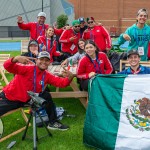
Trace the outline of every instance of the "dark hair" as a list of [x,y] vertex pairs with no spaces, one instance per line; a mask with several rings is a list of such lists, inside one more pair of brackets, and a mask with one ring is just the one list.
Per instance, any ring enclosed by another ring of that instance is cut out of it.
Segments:
[[96,54],[98,54],[100,50],[99,49],[95,42],[92,40],[87,40],[85,43],[84,49],[87,44],[92,44],[95,48],[96,46],[96,52],[95,50]]
[[139,10],[138,9],[137,16],[142,12],[145,12],[147,15],[147,19],[148,17],[148,11],[144,8],[143,8]]
[[81,55],[84,51],[82,51],[84,50],[79,47],[79,42],[82,41],[85,43],[86,41],[84,39],[80,38],[78,41],[78,50]]
[[30,48],[29,50],[30,44],[32,42],[36,42],[38,45],[38,53],[39,51],[39,44],[37,40],[30,40],[28,44],[28,52],[30,52]]

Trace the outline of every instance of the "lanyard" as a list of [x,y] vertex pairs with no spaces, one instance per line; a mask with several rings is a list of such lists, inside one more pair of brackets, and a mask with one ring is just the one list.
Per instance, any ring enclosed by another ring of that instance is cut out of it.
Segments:
[[37,32],[36,33],[38,37],[38,33],[40,37],[41,36],[43,31],[45,28],[44,24],[43,23],[42,28],[43,29],[39,30],[39,24],[37,22],[36,26],[36,30]]
[[48,51],[50,53],[53,47],[53,42],[51,38],[50,42],[50,50],[48,47],[48,39],[46,37],[46,51]]
[[94,40],[94,36],[91,29],[90,30],[90,38],[93,42]]
[[130,68],[132,74],[137,74],[141,71],[141,67],[139,65],[139,67],[136,71],[132,70],[131,66]]
[[[137,45],[139,46],[139,41],[140,41],[138,37],[138,32],[136,27],[135,30],[135,37]],[[142,46],[146,40],[146,28],[144,27],[143,31],[144,29],[144,37],[142,39]]]
[[[92,59],[88,54],[87,56],[90,60],[94,66],[94,68],[96,72],[96,73],[101,74],[100,63],[100,61],[98,59],[98,54],[96,54],[96,63],[95,63],[93,59],[92,61]],[[96,64],[97,63],[98,63],[98,67],[97,68]]]
[[[36,65],[34,68],[34,91],[36,94]],[[42,80],[41,82],[42,88],[42,93],[44,91],[44,87],[45,73],[46,73],[45,70],[42,76]]]

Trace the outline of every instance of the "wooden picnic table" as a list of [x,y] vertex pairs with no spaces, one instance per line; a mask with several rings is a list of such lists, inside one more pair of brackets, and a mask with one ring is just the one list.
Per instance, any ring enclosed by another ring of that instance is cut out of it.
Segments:
[[[70,83],[70,87],[74,90],[72,91],[64,91],[66,92],[62,91],[64,92],[59,91],[59,88],[56,88],[56,92],[50,92],[53,98],[79,98],[80,102],[82,103],[85,108],[86,108],[87,94],[87,92],[85,91],[80,91],[80,90],[76,81],[75,80],[71,80],[73,81]],[[62,65],[51,65],[48,67],[48,71],[53,74],[56,75],[61,76],[61,73],[63,69],[64,68],[60,66]],[[75,77],[76,75],[76,71],[77,67],[76,65],[68,68],[68,67],[65,68],[70,70],[68,71],[71,71],[74,75]]]

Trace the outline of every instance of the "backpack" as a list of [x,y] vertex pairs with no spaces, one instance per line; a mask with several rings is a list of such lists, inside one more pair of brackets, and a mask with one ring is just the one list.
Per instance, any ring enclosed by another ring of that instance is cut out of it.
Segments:
[[[41,107],[38,109],[40,115],[42,118],[45,124],[48,125],[49,121],[49,119],[45,109]],[[65,112],[66,111],[62,108],[64,107],[56,107],[57,118],[58,120],[62,120],[63,116]],[[36,126],[39,127],[43,127],[43,123],[38,114],[37,112],[36,115]]]

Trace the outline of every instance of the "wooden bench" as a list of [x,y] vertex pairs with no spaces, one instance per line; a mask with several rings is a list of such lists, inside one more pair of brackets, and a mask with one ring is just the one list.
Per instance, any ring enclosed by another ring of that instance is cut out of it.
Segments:
[[[19,111],[20,111],[22,116],[25,121],[25,126],[20,128],[21,129],[18,129],[15,131],[9,134],[4,137],[1,138],[0,141],[1,142],[19,133],[23,131],[24,130],[25,130],[27,122],[28,122],[28,119],[25,113],[23,108],[19,108],[8,112],[0,117],[1,118],[16,112]],[[31,126],[31,124],[28,125]]]
[[29,40],[21,40],[21,54],[27,52],[28,52],[28,46]]
[[[123,67],[124,64],[125,66],[125,68],[130,67],[130,63],[129,65],[128,60],[120,60],[120,71],[122,71]],[[139,63],[143,66],[150,67],[150,61],[140,61]]]
[[[50,92],[53,98],[78,98],[85,108],[87,107],[87,100],[88,92],[84,91],[80,91],[80,88],[79,90],[78,85],[76,81],[74,80],[72,80],[71,84],[70,82],[70,87],[71,87],[73,91],[64,91],[66,92],[62,91],[64,92],[59,91],[59,88],[56,88],[56,92]],[[55,75],[61,76],[61,73],[63,69],[60,65],[50,65],[48,69],[49,72]],[[76,76],[76,67],[70,67],[70,71]]]

